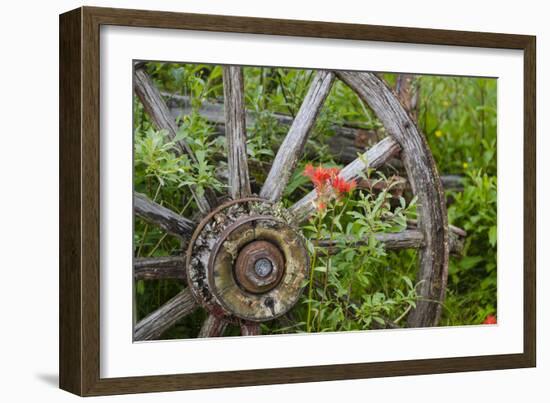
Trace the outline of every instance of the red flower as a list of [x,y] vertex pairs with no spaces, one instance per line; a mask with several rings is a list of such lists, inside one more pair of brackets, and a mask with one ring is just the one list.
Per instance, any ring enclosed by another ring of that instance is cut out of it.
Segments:
[[340,176],[335,176],[331,181],[331,185],[336,192],[338,196],[342,196],[348,193],[350,193],[355,189],[357,185],[355,180],[347,181],[343,178]]
[[326,185],[330,182],[332,178],[339,174],[339,168],[325,168],[321,166],[316,168],[311,164],[307,164],[304,170],[304,175],[310,179],[318,193],[322,193],[325,189]]
[[339,175],[340,169],[335,167],[329,168],[325,168],[321,166],[315,167],[311,164],[307,164],[303,174],[311,180],[314,185],[317,195],[316,203],[319,210],[324,210],[327,206],[328,200],[333,196],[342,197],[355,189],[357,185],[355,180],[347,181]]
[[488,315],[483,322],[483,324],[487,324],[491,325],[493,324],[497,324],[497,320],[496,316],[492,315]]

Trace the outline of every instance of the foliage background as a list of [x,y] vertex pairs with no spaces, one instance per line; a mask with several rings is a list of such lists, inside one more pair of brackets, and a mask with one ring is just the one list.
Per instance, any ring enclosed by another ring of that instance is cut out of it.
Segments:
[[[413,84],[418,96],[418,125],[426,135],[441,173],[462,175],[464,191],[448,190],[450,222],[468,231],[463,257],[450,259],[449,282],[441,325],[481,324],[487,316],[496,314],[496,80],[460,77],[418,76]],[[135,135],[135,189],[146,194],[152,199],[191,218],[197,211],[188,189],[190,184],[223,192],[225,184],[223,173],[224,138],[215,135],[215,128],[197,112],[204,102],[224,101],[220,66],[149,63],[146,68],[160,90],[189,97],[194,112],[179,118],[180,129],[177,137],[188,141],[198,157],[199,164],[191,165],[185,156],[178,157],[162,132],[155,131],[137,99],[134,103]],[[364,247],[345,250],[332,258],[320,257],[315,276],[321,283],[314,283],[315,292],[310,297],[306,292],[291,316],[262,325],[262,333],[364,329],[404,325],[402,318],[415,303],[414,283],[417,261],[415,251],[387,253],[373,240]],[[248,129],[248,156],[253,181],[260,185],[265,177],[265,167],[272,159],[288,128],[276,122],[273,113],[295,115],[307,90],[313,71],[275,68],[245,68],[246,104],[255,121]],[[383,129],[376,118],[345,85],[337,81],[328,97],[308,142],[304,156],[285,193],[284,204],[290,204],[310,189],[307,179],[301,174],[307,161],[328,166],[338,165],[325,144],[334,134],[333,125],[348,125],[382,133]],[[336,238],[341,235],[365,235],[365,225],[358,224],[362,221],[381,230],[396,231],[403,229],[404,219],[414,217],[414,199],[399,201],[399,209],[386,203],[391,197],[388,191],[377,195],[356,192],[346,206],[337,206],[333,213],[319,220],[319,224],[303,227],[307,236],[331,233]],[[177,293],[183,285],[175,280],[139,281],[135,285],[136,319],[142,318]],[[134,239],[136,256],[159,256],[182,252],[179,242],[136,218]],[[206,314],[199,310],[166,333],[165,338],[195,337]],[[310,326],[307,316],[308,309],[313,309],[315,326]],[[396,75],[384,74],[390,86],[395,85]],[[328,225],[339,217],[340,228]],[[373,172],[373,180],[388,179]],[[381,207],[373,213],[372,208],[378,201]],[[236,329],[230,329],[227,334],[235,334]]]

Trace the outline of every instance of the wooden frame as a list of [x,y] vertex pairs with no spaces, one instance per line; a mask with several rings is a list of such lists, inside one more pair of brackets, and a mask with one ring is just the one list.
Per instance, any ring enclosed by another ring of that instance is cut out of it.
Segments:
[[[534,36],[470,32],[255,18],[83,7],[60,15],[60,296],[60,388],[83,396],[237,386],[317,381],[531,367],[536,365],[536,312],[535,308],[536,202],[535,122],[536,100],[536,44]],[[99,311],[99,181],[99,30],[101,25],[113,25],[328,38],[480,47],[524,50],[524,352],[517,354],[316,366],[206,373],[115,378],[100,378],[99,343],[100,324]]]

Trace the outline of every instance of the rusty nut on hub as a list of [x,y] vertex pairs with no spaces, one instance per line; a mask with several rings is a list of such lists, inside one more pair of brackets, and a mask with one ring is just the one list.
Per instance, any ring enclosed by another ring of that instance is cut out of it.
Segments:
[[284,259],[283,255],[277,246],[270,242],[262,240],[258,240],[247,244],[240,252],[236,261],[234,271],[236,282],[246,291],[257,294],[266,292],[276,287],[283,277],[284,271]]

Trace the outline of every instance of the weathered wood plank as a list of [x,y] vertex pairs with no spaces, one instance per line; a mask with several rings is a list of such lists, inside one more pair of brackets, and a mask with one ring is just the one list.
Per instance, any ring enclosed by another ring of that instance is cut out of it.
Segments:
[[[342,169],[340,175],[347,180],[357,179],[360,174],[370,168],[374,169],[381,166],[392,157],[399,152],[400,148],[398,143],[392,137],[387,137],[371,148],[359,158],[356,159]],[[315,201],[317,197],[317,192],[313,190],[293,205],[289,210],[294,215],[296,222],[304,222],[315,210]]]
[[134,341],[152,340],[157,339],[180,319],[194,311],[198,306],[189,288],[185,288],[179,293],[159,308],[137,323],[134,329]]
[[[157,129],[162,130],[166,130],[170,139],[175,140],[177,133],[177,125],[161,95],[151,79],[143,68],[134,68],[134,90]],[[211,190],[207,190],[203,193],[191,187],[191,191],[199,209],[203,213],[208,213],[217,203],[215,195]],[[193,162],[197,160],[190,146],[183,140],[178,140],[176,143],[177,150],[188,155]]]
[[228,323],[220,318],[214,315],[210,314],[204,322],[201,328],[198,336],[199,338],[212,337],[219,337],[223,336],[223,334],[226,328]]
[[[356,158],[357,154],[365,151],[369,145],[374,144],[378,135],[375,131],[370,131],[355,127],[345,125],[343,126],[333,124],[330,129],[334,134],[327,142],[328,147],[335,158],[343,163],[347,163]],[[212,125],[217,135],[225,135],[225,124],[224,107],[222,103],[210,101],[203,101],[197,112]],[[187,115],[193,112],[193,106],[189,97],[168,93],[161,93],[165,98],[171,114],[174,119]],[[293,120],[292,116],[278,113],[272,113],[271,115],[277,122],[278,125],[291,127]],[[256,114],[250,110],[246,110],[246,128],[254,126],[256,119]]]
[[241,323],[240,327],[241,329],[241,335],[244,336],[251,336],[260,335],[261,333],[260,325],[258,323],[248,322],[246,323]]
[[226,137],[228,160],[229,178],[228,182],[230,195],[233,199],[237,199],[247,197],[251,195],[247,158],[246,141],[246,124],[244,92],[244,82],[242,68],[237,66],[223,66],[224,103],[225,109]]
[[134,259],[134,278],[137,280],[143,279],[144,280],[171,279],[186,280],[185,265],[185,258],[182,256],[164,256],[162,257],[158,257],[138,258]]
[[398,142],[402,149],[401,157],[414,193],[418,198],[419,228],[423,231],[425,246],[421,251],[419,271],[417,276],[419,300],[416,307],[408,317],[408,326],[413,327],[435,326],[438,322],[441,314],[441,304],[444,299],[448,273],[449,243],[445,198],[434,160],[426,140],[396,97],[383,81],[374,74],[362,72],[343,72],[337,72],[338,77],[354,90],[359,96],[375,113],[389,134]]
[[171,210],[152,201],[146,196],[138,192],[134,192],[134,211],[136,215],[149,222],[156,225],[170,234],[175,235],[183,239],[187,239],[191,237],[195,226],[194,222],[177,214]]
[[[331,153],[337,162],[344,163],[348,163],[354,160],[358,154],[364,153],[368,148],[383,138],[383,134],[379,132],[346,125],[332,125],[330,129],[335,134],[327,140],[327,144]],[[218,135],[225,135],[224,109],[223,104],[209,101],[204,101],[198,111],[198,113],[214,126]],[[190,98],[189,97],[168,93],[161,93],[166,99],[170,112],[174,119],[189,114],[193,111]],[[463,190],[462,182],[463,177],[459,175],[447,174],[440,175],[445,190]],[[288,126],[292,125],[293,117],[277,113],[272,113],[273,118],[281,125]],[[254,113],[248,110],[246,112],[246,126],[249,128],[254,125],[255,119]],[[400,165],[396,168],[403,167],[399,160],[393,160],[391,163]]]
[[334,78],[334,73],[326,71],[319,71],[314,78],[295,119],[280,147],[274,160],[273,164],[260,193],[260,197],[276,202],[279,201],[290,177],[303,151],[308,135],[314,124],[320,110],[324,102],[330,91]]
[[[379,242],[383,243],[386,250],[394,250],[410,248],[419,248],[424,245],[422,232],[417,230],[408,229],[397,233],[375,233],[374,236]],[[332,254],[336,253],[343,246],[341,242],[328,239],[323,239],[315,242],[318,247],[326,248],[327,253]],[[346,246],[358,246],[367,244],[369,241],[369,236],[366,236],[359,240],[352,237],[344,241]]]
[[[424,247],[424,235],[419,229],[408,229],[403,231],[395,233],[375,233],[374,236],[379,242],[381,242],[386,250],[397,250],[410,248],[417,249]],[[316,242],[317,247],[326,248],[327,253],[334,254],[338,252],[343,245],[337,241],[325,239]],[[457,255],[461,254],[464,245],[460,236],[453,232],[453,236],[449,237],[450,249],[450,253]],[[346,247],[351,246],[358,246],[367,244],[369,241],[369,236],[362,239],[349,238],[349,242],[345,243]]]

